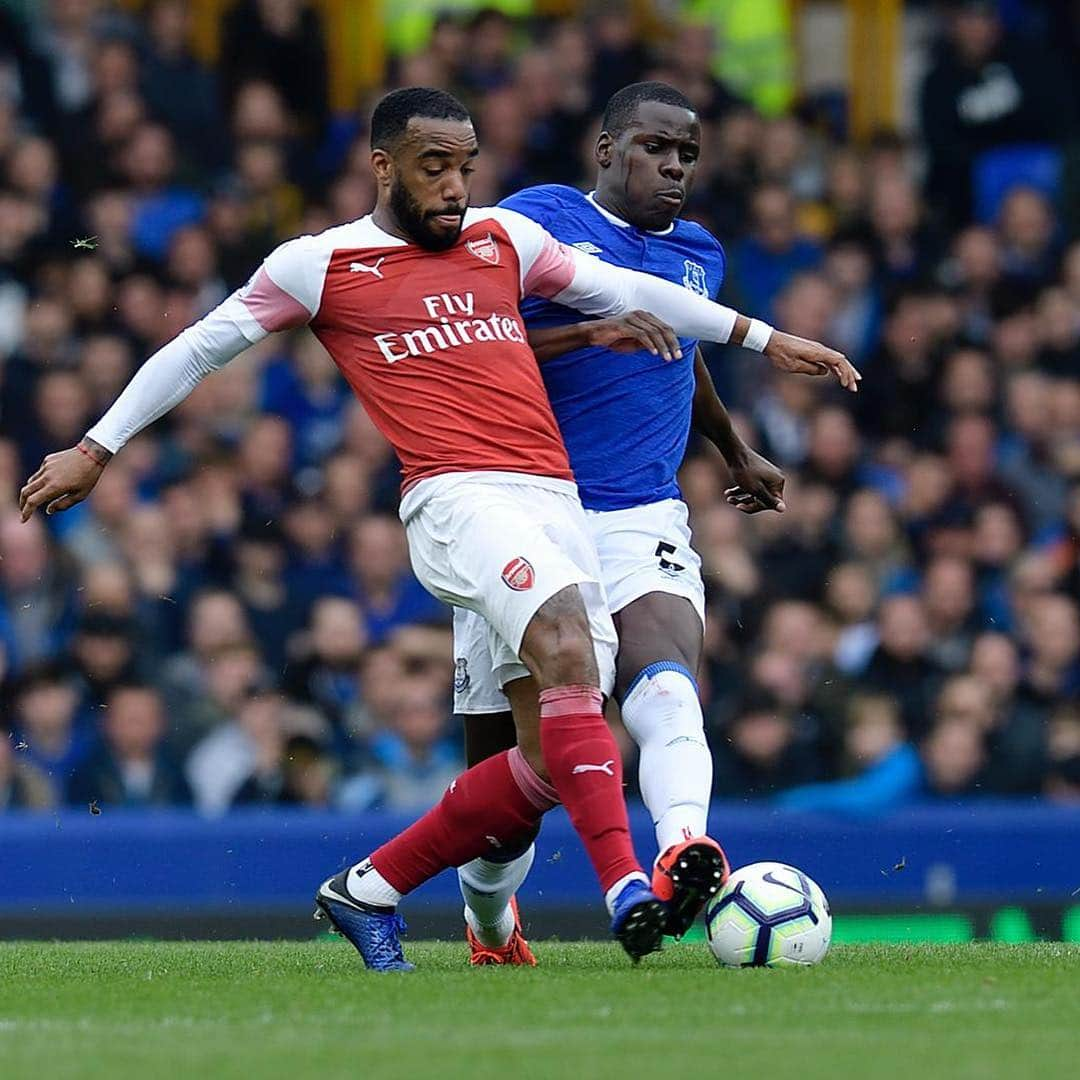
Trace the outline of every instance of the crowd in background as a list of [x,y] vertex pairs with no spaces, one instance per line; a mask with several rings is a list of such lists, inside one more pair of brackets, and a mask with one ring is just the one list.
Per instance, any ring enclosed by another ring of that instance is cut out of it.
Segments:
[[[1056,38],[1024,39],[971,10],[943,20],[926,60],[918,139],[886,133],[856,146],[833,113],[810,102],[768,118],[715,76],[709,28],[688,21],[644,40],[619,5],[601,5],[589,20],[516,23],[495,11],[437,19],[429,44],[392,64],[386,85],[445,85],[471,104],[482,145],[471,201],[481,206],[538,181],[589,186],[598,116],[609,93],[642,77],[671,82],[692,97],[703,121],[703,158],[688,214],[716,231],[729,255],[725,303],[846,351],[865,375],[857,398],[815,380],[771,373],[757,355],[715,347],[706,358],[744,437],[787,472],[786,513],[745,517],[724,504],[725,472],[714,451],[694,442],[680,477],[708,582],[709,612],[701,690],[715,756],[717,796],[776,800],[793,807],[872,812],[919,799],[998,795],[1080,800],[1080,248],[1066,214],[1077,87],[1057,75]],[[51,0],[29,25],[0,8],[0,808],[193,804],[210,813],[244,805],[424,808],[461,766],[461,735],[449,711],[453,664],[447,611],[413,579],[397,507],[395,458],[310,333],[272,337],[234,362],[118,455],[85,505],[21,524],[16,491],[46,453],[75,444],[149,354],[240,286],[280,240],[367,214],[374,202],[363,107],[341,116],[328,107],[324,31],[316,11],[297,0],[241,0],[224,16],[221,62],[211,70],[195,59],[183,0],[155,0],[138,18],[92,0]],[[1053,148],[1067,165],[1054,182],[1025,181],[989,195],[973,181],[979,154],[1019,140]]]

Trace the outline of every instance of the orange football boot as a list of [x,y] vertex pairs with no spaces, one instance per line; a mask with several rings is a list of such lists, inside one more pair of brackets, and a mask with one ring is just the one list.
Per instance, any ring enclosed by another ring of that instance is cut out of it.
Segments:
[[470,964],[474,966],[501,965],[536,966],[537,960],[523,934],[516,897],[510,900],[515,922],[514,928],[509,939],[503,946],[495,948],[487,947],[479,941],[470,926],[466,925],[466,936],[470,949]]
[[658,898],[666,902],[669,912],[665,932],[672,937],[681,938],[693,924],[709,899],[722,889],[730,874],[729,864],[721,845],[705,835],[691,838],[668,848],[657,860],[652,875],[652,889]]

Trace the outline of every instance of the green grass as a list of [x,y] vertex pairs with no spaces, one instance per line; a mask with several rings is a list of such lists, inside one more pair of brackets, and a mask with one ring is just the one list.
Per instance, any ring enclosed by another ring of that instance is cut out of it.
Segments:
[[408,951],[422,969],[410,977],[365,974],[350,947],[336,940],[304,943],[0,943],[0,1075],[6,1080],[80,1077],[151,1080],[241,1078],[465,1077],[469,1078],[554,1077],[680,1080],[684,1077],[901,1078],[1075,1077],[1080,1049],[1080,945],[837,946],[820,967],[806,970],[720,971],[701,944],[672,947],[634,969],[610,944],[540,944],[538,969],[467,969],[461,944],[413,944]]

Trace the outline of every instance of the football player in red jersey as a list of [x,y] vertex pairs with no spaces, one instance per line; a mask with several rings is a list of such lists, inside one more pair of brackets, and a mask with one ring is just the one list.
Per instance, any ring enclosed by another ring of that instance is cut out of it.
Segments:
[[[47,457],[19,494],[24,519],[40,506],[53,513],[86,498],[113,452],[184,398],[201,379],[271,332],[310,324],[403,462],[402,509],[414,570],[433,595],[479,612],[491,626],[490,651],[495,668],[521,658],[541,690],[538,730],[520,732],[519,745],[464,772],[419,822],[319,888],[317,906],[375,970],[409,970],[400,946],[397,901],[436,873],[529,836],[546,810],[561,800],[584,844],[604,891],[614,934],[634,959],[660,947],[666,914],[633,852],[623,798],[620,757],[601,709],[614,677],[615,634],[599,582],[599,569],[565,451],[517,309],[523,294],[546,296],[592,315],[610,316],[644,308],[687,337],[762,344],[771,330],[668,282],[610,266],[558,243],[543,228],[510,210],[467,208],[470,176],[478,147],[468,112],[452,95],[426,88],[406,88],[384,97],[372,118],[372,163],[379,187],[376,209],[367,217],[276,248],[248,284],[150,358],[79,446]],[[835,374],[852,390],[859,376],[843,356],[816,344],[792,338],[771,360],[784,369]],[[641,345],[669,358],[679,347],[668,329],[642,323]]]

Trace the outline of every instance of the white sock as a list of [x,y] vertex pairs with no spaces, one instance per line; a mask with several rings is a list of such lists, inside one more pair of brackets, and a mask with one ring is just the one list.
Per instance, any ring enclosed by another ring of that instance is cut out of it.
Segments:
[[623,723],[640,748],[639,781],[643,799],[653,818],[660,854],[674,844],[705,833],[712,780],[713,761],[705,739],[703,717],[695,683],[688,671],[680,665],[663,661],[642,670],[622,704]]
[[377,906],[396,907],[403,896],[372,866],[371,861],[366,859],[350,868],[346,878],[346,889],[353,898],[359,901]]
[[490,948],[498,948],[506,944],[514,928],[514,916],[509,902],[523,883],[534,861],[535,847],[531,843],[527,850],[509,862],[496,862],[479,857],[458,868],[459,887],[465,902],[464,917],[480,943]]
[[640,880],[649,886],[649,879],[640,871],[635,871],[626,875],[611,886],[605,893],[605,903],[608,909],[609,915],[614,913],[614,903],[621,891],[633,880]]

